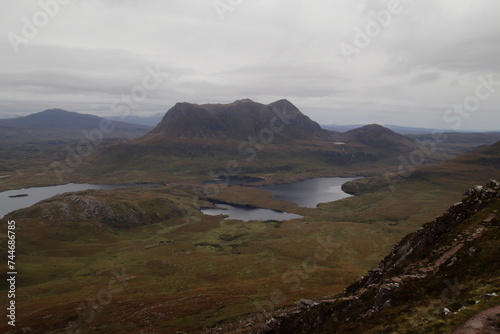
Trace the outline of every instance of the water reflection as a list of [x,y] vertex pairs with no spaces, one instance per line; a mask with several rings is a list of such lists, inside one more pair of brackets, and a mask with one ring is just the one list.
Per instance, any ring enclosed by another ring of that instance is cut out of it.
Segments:
[[274,199],[293,202],[300,206],[305,207],[315,208],[317,204],[335,201],[352,196],[342,191],[341,186],[345,183],[359,178],[347,178],[335,177],[333,178],[316,178],[289,184],[276,185],[270,186],[261,186],[257,188],[271,190]]
[[226,204],[216,204],[217,208],[202,208],[201,211],[205,214],[214,216],[219,215],[226,215],[230,216],[226,219],[233,219],[245,221],[258,220],[278,220],[278,221],[303,218],[302,216],[290,213],[266,209],[249,207],[238,206]]

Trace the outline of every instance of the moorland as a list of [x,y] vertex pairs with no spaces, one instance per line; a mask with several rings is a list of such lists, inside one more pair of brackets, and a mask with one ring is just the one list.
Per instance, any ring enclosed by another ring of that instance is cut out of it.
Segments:
[[[148,189],[93,190],[62,194],[9,214],[1,220],[1,253],[6,254],[6,223],[15,219],[18,230],[18,324],[34,333],[88,332],[93,333],[215,333],[219,329],[229,333],[257,333],[273,314],[302,299],[319,299],[339,293],[377,265],[403,237],[443,214],[450,205],[459,202],[467,189],[500,177],[500,135],[496,133],[445,133],[402,135],[380,125],[373,124],[342,132],[325,130],[285,99],[266,105],[246,99],[229,104],[196,105],[188,103],[176,103],[155,128],[119,123],[102,124],[103,120],[61,111],[47,111],[15,123],[1,122],[0,173],[0,190],[69,183],[163,183],[163,187]],[[309,208],[273,199],[271,192],[254,186],[287,183],[318,177],[362,177],[343,186],[355,196]],[[305,218],[286,221],[240,221],[202,214],[199,208],[213,205],[214,200],[299,214]],[[260,180],[250,185],[228,185],[231,178],[250,177]],[[489,282],[489,289],[498,289],[498,282]],[[1,272],[7,271],[3,260]]]

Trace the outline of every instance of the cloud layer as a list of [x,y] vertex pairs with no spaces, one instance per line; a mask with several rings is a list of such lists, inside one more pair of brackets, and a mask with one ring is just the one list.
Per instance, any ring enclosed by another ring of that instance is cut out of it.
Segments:
[[[113,114],[113,100],[134,93],[134,87],[141,86],[148,67],[161,69],[163,81],[159,88],[147,91],[147,97],[130,111],[136,115],[147,115],[166,111],[178,101],[198,103],[229,102],[242,98],[268,103],[283,98],[289,99],[312,118],[323,124],[376,123],[446,128],[500,130],[500,19],[500,2],[488,0],[418,0],[359,1],[295,0],[88,0],[33,0],[0,2],[0,55],[0,117],[19,116],[54,107],[105,116]],[[479,104],[462,112],[446,110],[475,96],[480,77],[490,76],[498,83],[488,98],[478,99]],[[342,45],[352,46],[351,53],[342,52]]]

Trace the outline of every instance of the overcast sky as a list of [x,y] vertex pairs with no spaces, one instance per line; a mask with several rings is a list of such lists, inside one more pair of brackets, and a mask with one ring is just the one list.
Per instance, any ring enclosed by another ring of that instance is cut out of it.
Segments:
[[[0,1],[0,117],[20,116],[52,108],[109,116],[122,112],[124,105],[116,105],[116,99],[134,92],[138,103],[129,109],[133,115],[148,115],[168,111],[176,102],[209,103],[225,103],[246,97],[266,104],[285,97],[320,124],[358,124],[373,123],[460,129],[500,130],[500,0],[402,0],[398,2],[381,0],[104,0],[34,0]],[[161,70],[160,84],[157,88],[147,68]],[[478,78],[482,77],[498,84],[484,85]],[[450,110],[454,104],[465,104],[467,108]],[[149,91],[142,88],[145,77]],[[147,98],[137,95],[146,91]]]

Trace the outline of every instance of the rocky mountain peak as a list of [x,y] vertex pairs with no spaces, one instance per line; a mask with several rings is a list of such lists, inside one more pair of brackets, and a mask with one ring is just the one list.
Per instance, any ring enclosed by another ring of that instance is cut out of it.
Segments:
[[193,138],[226,139],[246,140],[250,137],[256,137],[263,131],[273,130],[276,140],[314,139],[322,133],[321,126],[300,112],[293,104],[286,100],[281,100],[267,105],[255,102],[249,99],[243,99],[227,104],[206,104],[200,105],[188,103],[178,103],[168,111],[162,120],[150,134],[155,135],[161,134],[170,137]]

